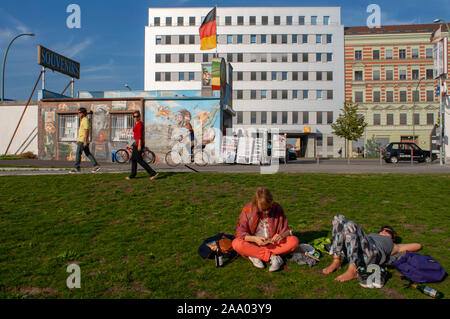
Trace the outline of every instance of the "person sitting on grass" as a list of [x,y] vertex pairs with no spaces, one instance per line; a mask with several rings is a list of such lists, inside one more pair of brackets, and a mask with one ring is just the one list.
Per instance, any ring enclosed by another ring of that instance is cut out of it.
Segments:
[[265,268],[263,261],[267,263],[270,259],[271,265],[269,271],[273,272],[279,270],[282,266],[284,262],[281,256],[294,252],[297,247],[299,242],[297,237],[293,236],[291,231],[288,225],[288,221],[280,204],[274,202],[271,192],[266,188],[258,188],[254,196],[253,200],[244,207],[240,215],[236,230],[235,238],[232,243],[233,249],[242,256],[249,259],[256,268]]
[[405,244],[397,244],[397,234],[393,228],[389,226],[383,226],[377,234],[372,234],[366,235],[362,229],[357,224],[352,221],[348,221],[343,215],[338,215],[333,217],[332,226],[332,244],[329,252],[333,257],[333,261],[329,266],[321,271],[325,274],[329,274],[341,268],[341,262],[343,259],[348,261],[349,265],[348,270],[341,275],[335,278],[336,281],[343,282],[357,278],[357,267],[366,267],[370,264],[382,265],[388,262],[390,256],[408,251],[414,252],[421,249],[421,245],[417,243]]

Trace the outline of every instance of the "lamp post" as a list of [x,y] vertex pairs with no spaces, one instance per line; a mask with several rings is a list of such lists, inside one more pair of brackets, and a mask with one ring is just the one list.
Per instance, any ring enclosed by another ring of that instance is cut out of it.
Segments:
[[33,33],[22,33],[24,34],[20,34],[13,39],[10,43],[6,51],[5,56],[3,61],[2,78],[2,96],[1,100],[4,101],[4,96],[5,80],[5,69],[8,52],[11,46],[16,39],[23,36],[35,36],[35,34]]
[[[414,114],[415,116],[414,110],[415,112],[415,107],[416,103],[414,103],[413,106],[412,116],[413,132],[413,138],[412,136],[414,143],[415,141],[415,119]],[[419,84],[420,86],[421,81],[425,79],[425,77],[422,77],[419,81],[416,87],[415,93],[416,91],[417,93],[417,99],[420,103],[420,92],[418,90]],[[414,102],[416,102],[415,100]]]
[[[443,158],[443,154],[445,156],[444,150],[443,149],[445,144],[444,143],[444,139],[445,135],[443,131],[443,123],[444,119],[443,114],[442,96],[442,92],[441,92],[439,96],[440,107],[439,110],[439,116],[440,136],[439,135],[440,143],[440,151],[439,149],[440,157],[440,165],[443,166],[444,162]],[[436,19],[435,18],[434,23],[445,23],[447,28],[447,37],[448,39],[448,34],[450,30],[449,26],[446,20],[442,19]],[[442,77],[443,78],[440,74],[439,79],[439,86],[442,91]],[[447,55],[447,51],[443,53]]]

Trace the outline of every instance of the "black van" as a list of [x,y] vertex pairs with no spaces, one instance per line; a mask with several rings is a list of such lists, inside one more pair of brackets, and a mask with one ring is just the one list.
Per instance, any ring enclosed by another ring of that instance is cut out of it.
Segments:
[[403,160],[411,161],[411,150],[413,150],[413,160],[418,160],[416,161],[430,163],[438,157],[430,151],[423,150],[418,146],[414,143],[406,142],[394,142],[389,144],[383,149],[382,154],[384,160],[388,163],[396,163]]

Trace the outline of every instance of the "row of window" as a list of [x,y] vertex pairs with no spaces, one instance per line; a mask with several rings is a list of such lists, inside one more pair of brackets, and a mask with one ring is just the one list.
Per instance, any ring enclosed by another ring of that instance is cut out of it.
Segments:
[[[308,24],[312,25],[316,25],[320,24],[325,25],[329,25],[331,21],[329,16],[325,16],[321,17],[317,16],[312,16],[308,17],[304,16],[300,16],[296,17],[292,16],[259,16],[261,17],[251,16],[246,17],[242,16],[225,16],[224,26],[239,25],[237,26],[248,25],[269,25],[269,23],[276,25],[304,25]],[[172,17],[165,17],[164,21],[165,25],[162,25],[162,21],[161,17],[154,17],[153,22],[153,26],[194,26],[197,25],[197,20],[195,16],[191,16],[189,17],[176,17],[176,19]],[[221,17],[217,16],[216,19],[218,25],[219,25]],[[198,21],[199,25],[206,17],[202,16],[200,21]]]
[[[399,119],[398,123],[394,123],[394,114],[386,114],[386,120],[385,125],[397,125],[395,124],[404,125],[408,125],[408,113],[401,113],[400,112],[398,120]],[[434,113],[427,113],[426,115],[426,125],[434,125],[435,123],[434,117]],[[377,126],[382,125],[381,122],[381,114],[373,114],[373,125]],[[425,124],[425,123],[421,123],[420,118],[420,114],[418,113],[414,113],[413,118],[413,123],[414,125],[418,125]]]
[[[315,44],[329,44],[333,43],[333,34],[269,34],[271,35],[263,34],[235,34],[233,35],[222,35],[224,36],[217,35],[216,38],[217,43],[222,44]],[[157,35],[154,42],[158,45],[188,45],[199,44],[200,40],[199,35]]]
[[277,90],[233,90],[233,98],[237,100],[265,100],[267,99],[276,100],[333,100],[333,90]]
[[284,81],[288,80],[293,81],[333,81],[333,71],[289,71],[291,72],[283,71],[272,71],[268,72],[264,71],[256,71],[246,72],[238,71],[234,73],[233,80],[240,81],[265,81],[269,80],[276,81]]
[[[394,78],[394,70],[385,70],[385,76],[383,80],[418,80],[420,75],[420,70],[416,69],[411,71],[411,78],[407,78],[407,69],[401,69],[397,71],[399,75]],[[364,81],[363,71],[354,71],[354,81]],[[372,80],[381,80],[381,70],[372,70]],[[433,73],[433,69],[426,69],[426,79],[434,79]]]
[[[372,100],[371,102],[409,102],[413,101],[414,102],[420,102],[420,93],[417,91],[412,91],[411,97],[408,100],[408,95],[406,90],[398,91],[398,97],[394,99],[394,91],[386,91],[385,97],[386,98],[382,100],[380,91],[373,91]],[[360,91],[354,91],[354,102],[364,102],[364,92]],[[426,102],[434,102],[436,98],[435,95],[434,90],[426,90]],[[366,102],[368,102],[367,100],[366,98]]]
[[[333,124],[333,112],[317,112],[299,111],[289,112],[285,111],[279,112],[274,111],[270,112],[264,111],[255,111],[249,112],[237,111],[236,118],[236,124],[276,124],[293,125],[300,124],[298,125],[311,124]],[[244,123],[244,113],[250,113],[250,123]],[[311,117],[315,116],[314,122],[310,116],[311,112]],[[281,113],[281,117],[278,116],[280,112]]]
[[[333,62],[333,53],[322,53],[317,53],[244,53],[227,53],[218,55],[219,57],[223,57],[228,62],[257,63],[268,63],[269,61],[275,63],[297,63],[304,62],[310,63],[314,62],[318,63]],[[155,54],[155,63],[209,63],[217,55],[210,53],[181,53],[177,54]]]
[[[407,49],[399,49],[397,54],[394,57],[394,50],[390,49],[385,49],[385,59],[403,59],[410,58],[414,59],[423,58],[433,58],[433,48],[426,48],[425,55],[420,55],[419,48],[411,48],[411,55],[407,55]],[[380,49],[372,49],[372,60],[380,60]],[[354,52],[355,60],[363,60],[363,54],[362,50],[355,50]]]

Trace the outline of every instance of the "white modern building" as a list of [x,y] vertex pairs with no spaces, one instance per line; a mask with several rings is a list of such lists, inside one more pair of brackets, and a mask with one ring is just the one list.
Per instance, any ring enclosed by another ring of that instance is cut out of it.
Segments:
[[295,146],[300,156],[337,156],[337,152],[344,144],[343,140],[331,134],[330,124],[335,121],[344,103],[344,28],[341,23],[340,7],[217,7],[217,50],[201,51],[198,30],[203,19],[212,8],[149,8],[149,24],[145,31],[145,90],[201,90],[201,65],[211,61],[216,54],[233,65],[233,108],[237,114],[233,119],[233,131],[245,134],[254,129],[278,128],[281,133],[287,133],[288,138],[296,138]]

